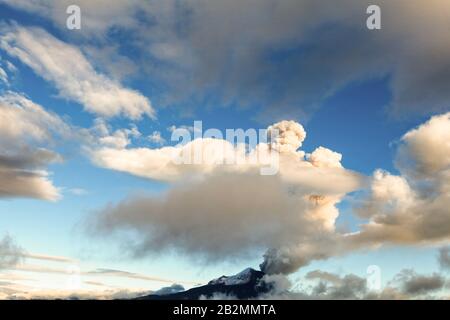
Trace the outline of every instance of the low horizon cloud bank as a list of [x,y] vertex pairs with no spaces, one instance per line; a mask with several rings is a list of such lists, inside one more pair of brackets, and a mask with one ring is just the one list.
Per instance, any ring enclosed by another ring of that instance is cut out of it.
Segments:
[[[271,287],[270,291],[261,295],[255,299],[299,299],[346,300],[375,299],[391,300],[426,299],[450,299],[447,290],[450,286],[450,279],[445,275],[448,271],[449,247],[441,247],[436,257],[438,263],[442,271],[425,274],[420,274],[411,269],[404,269],[394,275],[392,279],[379,288],[371,287],[369,278],[355,274],[335,273],[319,270],[313,270],[295,280],[284,274],[266,274],[261,280]],[[172,283],[157,290],[129,289],[106,285],[108,284],[94,280],[83,280],[83,283],[91,288],[44,289],[32,286],[23,281],[33,279],[11,273],[1,274],[0,280],[0,298],[12,300],[42,299],[46,300],[61,299],[69,300],[74,299],[78,300],[97,299],[101,300],[124,299],[130,299],[150,295],[166,295],[186,291],[185,287],[176,282],[114,269],[97,269],[81,273],[86,276],[99,276],[126,277],[137,279]],[[37,257],[41,259],[55,261],[56,257],[27,254],[8,234],[0,240],[0,269],[10,269],[62,274],[66,274],[67,270],[62,269],[34,268],[29,269],[16,267],[22,258]],[[210,297],[202,297],[199,299],[225,299],[236,300],[234,296],[217,293]],[[67,258],[58,257],[57,262],[63,262],[71,261]]]
[[352,273],[346,274],[333,273],[319,270],[314,270],[309,272],[301,279],[294,282],[284,275],[267,275],[262,279],[272,286],[272,290],[266,294],[262,295],[259,299],[270,299],[291,300],[289,299],[314,300],[397,300],[432,299],[441,299],[446,300],[450,299],[447,291],[450,281],[443,275],[435,272],[430,274],[419,274],[411,269],[404,269],[399,272],[383,287],[376,289],[368,287],[368,279]]

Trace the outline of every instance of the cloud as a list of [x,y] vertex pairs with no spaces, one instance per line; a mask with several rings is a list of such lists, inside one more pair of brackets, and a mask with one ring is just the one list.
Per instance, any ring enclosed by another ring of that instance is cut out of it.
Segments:
[[119,83],[97,72],[79,49],[57,39],[44,30],[39,28],[24,27],[14,24],[2,25],[2,35],[0,39],[0,48],[4,50],[10,55],[19,59],[37,74],[53,84],[57,89],[61,97],[78,102],[84,106],[85,110],[105,117],[111,117],[121,115],[134,119],[138,119],[145,115],[154,117],[154,111],[149,100],[137,91],[125,88]]
[[84,196],[90,193],[88,192],[90,191],[85,190],[87,189],[79,188],[71,188],[67,190],[70,194],[77,196]]
[[0,270],[6,268],[14,267],[21,259],[23,251],[21,247],[18,246],[10,236],[4,236],[0,241]]
[[201,295],[199,298],[199,300],[235,300],[239,300],[236,296],[229,294],[228,294],[216,292],[210,296]]
[[4,84],[8,85],[9,83],[8,76],[6,72],[3,68],[0,67],[0,79]]
[[135,75],[139,69],[133,60],[120,54],[120,45],[111,43],[100,47],[89,45],[84,45],[81,49],[89,61],[95,61],[99,69],[113,79],[117,81],[126,80]]
[[[367,7],[373,3],[368,0],[346,0],[340,2],[339,8],[326,2],[318,3],[312,0],[257,1],[251,0],[243,1],[236,0],[224,1],[180,1],[150,3],[141,9],[154,18],[152,26],[143,26],[137,34],[150,60],[163,63],[149,65],[148,73],[170,87],[168,101],[207,101],[212,105],[260,105],[258,118],[266,122],[308,114],[321,105],[323,101],[353,82],[388,77],[393,99],[390,103],[390,113],[403,117],[416,113],[424,114],[447,110],[450,104],[450,96],[445,88],[449,86],[450,47],[442,34],[435,31],[447,29],[450,25],[449,6],[447,0],[435,0],[425,5],[419,0],[409,1],[405,4],[397,1],[381,1],[377,3],[382,9],[382,30],[373,32],[368,30],[365,23]],[[214,99],[205,99],[211,91],[217,94]]]
[[43,107],[33,102],[22,94],[9,91],[0,97],[0,110],[2,119],[2,123],[0,127],[1,139],[2,143],[6,143],[12,139],[19,139],[26,142],[28,138],[40,142],[52,139],[52,134],[58,134],[62,135],[70,133],[70,128],[60,117],[53,113],[45,110]]
[[[249,152],[224,140],[207,138],[195,140],[182,146],[155,149],[143,148],[114,149],[101,147],[93,151],[94,161],[102,166],[148,178],[172,182],[167,192],[158,196],[138,195],[99,210],[87,224],[92,233],[105,236],[129,231],[136,236],[137,241],[127,247],[134,256],[139,256],[174,250],[209,261],[221,261],[265,251],[269,248],[275,248],[266,253],[265,271],[272,273],[284,271],[291,272],[315,259],[328,257],[336,246],[336,236],[334,232],[334,223],[339,213],[336,206],[345,194],[363,186],[364,177],[342,167],[340,163],[341,155],[322,147],[313,152],[309,159],[304,158],[305,152],[296,150],[305,137],[304,128],[298,123],[285,121],[269,127],[280,129],[280,137],[267,144],[261,143]],[[261,162],[246,162],[227,164],[227,160],[237,154],[241,156],[259,151],[263,154],[273,148],[279,157],[279,173],[271,176],[260,175]],[[202,152],[203,161],[196,164],[175,163],[173,155],[190,154],[197,146],[208,147],[210,152]],[[272,259],[282,251],[290,256],[285,259]]]
[[53,21],[57,27],[67,30],[66,21],[68,15],[66,12],[68,6],[75,4],[79,6],[82,10],[82,28],[79,33],[79,36],[99,37],[104,37],[109,28],[131,28],[139,23],[136,19],[134,15],[138,13],[140,1],[133,0],[125,2],[121,1],[99,0],[94,2],[87,0],[76,0],[78,1],[66,0],[53,1],[41,0],[35,1],[19,0],[15,1],[11,0],[1,0],[0,3],[8,5],[21,10],[47,18]]
[[174,283],[174,281],[172,280],[149,276],[141,274],[124,271],[120,270],[101,268],[99,268],[85,273],[83,274],[90,275],[112,276],[115,277],[123,277],[131,279],[135,279],[160,282]]
[[[105,235],[115,231],[131,229],[140,236],[141,241],[131,249],[136,256],[173,249],[198,256],[206,256],[210,260],[221,261],[225,258],[241,257],[255,249],[263,249],[275,243],[281,244],[293,236],[288,227],[298,229],[298,224],[307,229],[308,225],[301,215],[297,216],[294,211],[296,204],[283,190],[283,185],[276,179],[267,179],[258,175],[236,175],[218,174],[203,181],[171,189],[167,194],[156,197],[137,197],[131,198],[117,205],[104,208],[99,214],[96,232],[100,232]],[[242,189],[231,192],[239,184]]]
[[[116,289],[90,290],[84,289],[75,290],[51,289],[42,289],[30,287],[22,288],[24,287],[15,288],[8,290],[5,288],[0,287],[0,298],[8,300],[53,300],[57,299],[61,300],[108,300],[127,299],[131,299],[150,294],[149,290]],[[4,294],[3,296],[1,295],[3,290]]]
[[[155,282],[169,283],[171,284],[176,283],[176,281],[147,275],[120,270],[104,268],[99,268],[89,271],[79,271],[79,276],[98,277],[116,277],[141,280]],[[24,264],[26,263],[18,265],[10,263],[9,268],[15,270],[36,273],[56,274],[69,275],[74,271],[70,268],[53,267],[31,264]],[[77,261],[66,258],[28,254],[25,252],[20,251],[17,255],[19,258],[39,260],[54,262],[67,263],[79,265]],[[181,283],[192,284],[197,284],[189,281],[180,281]]]
[[[115,269],[99,268],[89,271],[83,271],[78,268],[79,262],[74,259],[66,257],[30,253],[18,245],[11,236],[7,235],[0,239],[0,271],[5,270],[5,273],[0,273],[0,298],[5,299],[72,299],[76,298],[81,299],[131,299],[140,296],[151,294],[149,290],[125,289],[110,286],[95,280],[109,278],[127,278],[153,282],[168,283],[172,286],[161,289],[161,292],[175,292],[184,290],[182,286],[175,283],[184,283],[188,285],[193,285],[198,283],[187,281],[175,281],[158,277]],[[74,272],[78,273],[80,277],[93,279],[84,281],[85,284],[96,287],[94,290],[82,288],[65,290],[58,286],[50,290],[46,283],[44,288],[39,286],[40,279],[35,277],[34,274],[50,274],[62,277],[67,277],[74,274]],[[30,259],[36,261],[41,261],[53,263],[58,263],[58,266],[34,264],[27,263]],[[23,276],[21,272],[27,272],[27,277]]]
[[432,117],[429,121],[415,129],[411,130],[402,137],[402,142],[397,159],[398,166],[407,174],[420,178],[424,178],[432,176],[450,168],[450,112],[444,114]]
[[342,155],[338,153],[323,147],[319,147],[312,153],[308,155],[310,161],[314,166],[321,167],[334,167],[338,168],[343,166],[341,164],[342,156]]
[[[332,230],[325,230],[318,230],[312,234],[304,233],[299,235],[299,239],[278,247],[273,247],[267,250],[263,256],[264,260],[260,265],[261,270],[269,274],[288,274],[296,272],[298,269],[307,265],[312,261],[319,260],[325,260],[331,257],[347,253],[350,249],[346,247],[343,243],[341,234],[337,234]],[[337,211],[334,207],[333,212]]]
[[128,129],[119,129],[113,132],[112,131],[110,126],[102,119],[96,119],[94,122],[94,126],[90,129],[90,133],[89,137],[92,141],[91,140],[91,144],[95,144],[103,146],[108,148],[112,148],[121,150],[128,146],[131,142],[131,138],[137,138],[141,136],[141,134],[136,126],[132,126]]
[[57,200],[59,197],[59,193],[50,180],[48,180],[46,172],[11,171],[0,168],[0,197],[4,197],[8,198],[15,197],[19,197],[36,198],[46,200]]
[[[376,3],[382,8],[382,30],[368,31],[365,23],[367,7],[373,3],[368,0],[345,0],[336,5],[309,0],[248,0],[212,1],[170,0],[166,1],[107,1],[77,1],[83,9],[83,27],[77,34],[81,38],[108,38],[108,31],[119,29],[128,33],[133,40],[133,46],[138,48],[145,72],[157,83],[166,89],[164,96],[159,99],[161,104],[195,105],[200,102],[212,105],[258,105],[260,113],[257,118],[271,121],[310,113],[326,99],[353,82],[388,77],[393,100],[389,103],[391,113],[403,117],[416,113],[425,114],[440,112],[448,109],[450,98],[447,88],[449,84],[450,48],[444,34],[437,31],[448,29],[450,24],[449,3],[445,0],[433,0],[424,5],[421,0],[407,2],[382,0]],[[2,0],[6,4],[50,19],[62,31],[67,32],[65,24],[65,9],[71,1],[16,1]],[[211,92],[217,93],[211,100]]]
[[362,215],[370,218],[369,223],[362,226],[360,232],[349,237],[352,241],[361,245],[400,244],[410,245],[419,244],[436,244],[447,241],[450,237],[450,215],[448,209],[450,202],[450,146],[446,138],[450,137],[450,113],[432,117],[429,121],[410,131],[403,136],[399,151],[399,158],[398,165],[401,175],[395,175],[379,170],[374,173],[369,194],[358,211]]
[[5,70],[5,68],[10,71],[12,71],[11,68],[12,64],[8,61],[7,60],[4,64],[2,61],[2,57],[0,57],[0,84],[2,81],[4,85],[9,86],[9,79],[8,74]]
[[[211,171],[225,161],[244,154],[242,150],[235,150],[233,146],[226,141],[217,139],[197,139],[182,146],[169,146],[155,149],[149,148],[124,148],[110,147],[104,144],[98,148],[94,148],[91,152],[92,161],[98,166],[124,172],[130,173],[137,176],[165,181],[172,181],[189,175]],[[200,157],[199,164],[193,164],[194,160],[194,156],[197,150],[200,150]],[[203,149],[212,151],[210,152],[202,152]],[[184,162],[183,159],[189,159]]]
[[[157,197],[143,195],[131,197],[117,204],[112,204],[99,211],[93,224],[95,232],[106,234],[125,231],[137,236],[137,242],[129,247],[135,256],[152,254],[169,249],[215,261],[251,254],[265,249],[264,260],[260,267],[269,274],[290,273],[314,260],[323,259],[361,249],[376,248],[382,245],[438,244],[449,239],[450,221],[448,210],[450,203],[450,173],[447,160],[446,140],[436,143],[431,138],[434,134],[437,140],[446,136],[448,114],[434,116],[427,122],[405,134],[397,151],[403,158],[398,164],[401,175],[394,175],[382,170],[375,171],[368,186],[367,195],[359,200],[358,214],[368,220],[354,233],[344,234],[335,230],[335,220],[340,215],[336,206],[347,193],[366,187],[365,178],[342,167],[340,154],[321,146],[310,154],[295,148],[301,145],[305,136],[303,128],[297,124],[282,122],[273,126],[281,129],[281,136],[265,146],[279,150],[279,173],[274,176],[260,176],[257,166],[237,165],[229,166],[208,162],[197,165],[176,165],[170,155],[173,151],[190,153],[194,143],[202,144],[204,139],[199,139],[182,146],[153,149],[144,148],[134,149],[98,149],[93,154],[103,160],[103,166],[145,177],[173,182],[166,193]],[[229,147],[230,153],[211,153],[219,158],[207,158],[202,160],[225,160],[227,155],[237,151],[237,147],[215,138],[213,147],[224,143]],[[438,154],[440,158],[432,161],[424,160],[424,154]],[[105,158],[105,150],[112,153]],[[263,143],[254,149],[263,148]]]
[[23,255],[24,258],[30,259],[47,261],[65,263],[72,263],[70,264],[79,263],[74,259],[70,258],[61,256],[57,256],[38,254],[24,252]]
[[[276,129],[279,134],[273,141],[262,142],[250,148],[241,142],[234,144],[227,139],[203,137],[190,140],[191,136],[187,129],[180,129],[184,142],[174,146],[167,146],[159,148],[147,148],[143,147],[135,148],[127,147],[131,142],[129,138],[133,136],[128,129],[121,129],[111,134],[106,127],[96,132],[102,131],[97,140],[89,150],[92,161],[98,166],[128,173],[141,177],[157,180],[174,182],[178,180],[207,175],[222,170],[239,173],[267,169],[267,174],[276,174],[278,169],[283,180],[295,185],[303,185],[311,191],[335,194],[346,193],[357,188],[361,182],[361,176],[351,171],[344,169],[340,163],[342,155],[323,147],[317,148],[305,161],[305,151],[295,151],[301,144],[306,134],[302,126],[292,121],[282,121],[268,128],[267,133],[270,137],[272,131]],[[331,185],[325,181],[324,176],[335,178],[336,184]],[[275,172],[268,172],[271,168]],[[185,133],[189,139],[185,139]]]
[[443,270],[450,270],[450,247],[444,247],[439,249],[438,261],[440,266]]
[[44,147],[51,144],[55,136],[65,137],[70,134],[71,130],[69,126],[55,114],[46,111],[40,106],[34,103],[27,98],[17,93],[9,92],[0,97],[0,146],[2,150],[0,154],[0,197],[28,197],[49,200],[57,200],[59,196],[59,191],[48,178],[49,174],[44,168],[52,163],[61,161],[61,157],[56,153]]
[[[371,292],[366,285],[366,279],[354,274],[348,274],[342,275],[318,270],[314,270],[294,282],[294,281],[285,275],[280,274],[274,275],[266,275],[263,279],[272,289],[267,293],[257,298],[259,299],[282,300],[348,300],[371,299],[388,299],[394,295],[392,293],[389,297],[384,293]],[[384,289],[390,292],[391,288]]]
[[430,275],[420,275],[416,274],[413,270],[403,270],[395,277],[394,281],[399,281],[402,292],[407,295],[414,296],[418,296],[427,294],[435,292],[440,290],[444,288],[445,284],[445,278],[437,273],[434,273]]
[[338,300],[372,300],[376,299],[387,300],[432,299],[445,299],[445,294],[442,294],[446,284],[446,279],[441,275],[437,273],[427,274],[418,274],[411,270],[403,270],[397,274],[384,286],[377,290],[371,290],[367,283],[368,279],[352,273],[346,274],[339,274],[318,270],[314,270],[309,272],[303,277],[294,282],[285,275],[276,275],[266,276],[263,280],[272,285],[272,291],[258,298],[265,299]]
[[268,137],[274,137],[273,141],[269,141],[272,147],[280,152],[296,152],[301,146],[306,137],[306,133],[304,129],[300,124],[293,121],[287,121],[285,120],[268,127],[267,132]]
[[192,133],[196,132],[195,131],[199,132],[199,129],[194,127],[194,126],[181,125],[181,126],[172,125],[172,126],[167,127],[167,131],[168,131],[172,133],[176,131],[177,130],[183,129],[187,130]]
[[155,131],[150,135],[149,134],[148,139],[149,141],[159,145],[161,145],[165,143],[165,139],[161,136],[161,132],[157,131]]
[[[313,288],[312,293],[317,296],[321,296],[327,299],[360,299],[365,296],[368,291],[366,284],[366,279],[365,279],[353,274],[349,274],[342,277],[330,273],[318,271],[311,271],[306,276],[307,279],[317,279],[321,281]],[[327,285],[331,283],[331,287]]]

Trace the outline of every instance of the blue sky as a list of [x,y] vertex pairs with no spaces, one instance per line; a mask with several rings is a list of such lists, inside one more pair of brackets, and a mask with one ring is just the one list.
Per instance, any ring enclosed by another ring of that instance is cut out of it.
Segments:
[[[186,247],[179,249],[163,234],[161,251],[145,248],[142,254],[136,254],[133,242],[121,234],[132,230],[138,238],[152,239],[135,221],[120,218],[123,225],[94,231],[97,235],[90,234],[84,229],[101,213],[109,209],[121,218],[120,205],[129,206],[137,194],[144,195],[151,206],[180,185],[191,186],[189,180],[179,179],[178,184],[157,176],[165,174],[165,169],[139,169],[141,165],[150,165],[158,162],[143,155],[131,159],[125,151],[156,150],[164,146],[174,146],[169,127],[193,126],[194,121],[202,120],[204,128],[216,128],[224,132],[228,128],[263,129],[282,120],[291,120],[302,125],[307,135],[299,141],[302,150],[309,154],[321,145],[343,156],[338,166],[345,177],[351,171],[369,179],[376,169],[382,169],[416,187],[416,182],[407,169],[396,163],[400,146],[413,142],[402,140],[403,135],[429,120],[450,111],[450,99],[446,89],[450,83],[450,77],[441,72],[450,66],[448,39],[428,39],[414,27],[409,28],[412,13],[382,1],[382,9],[388,11],[381,31],[366,30],[364,4],[350,1],[340,10],[328,10],[325,4],[308,13],[317,19],[303,19],[307,4],[282,1],[280,11],[275,11],[268,26],[257,14],[267,15],[270,1],[266,0],[247,18],[237,14],[227,21],[228,13],[245,9],[248,4],[211,2],[209,9],[192,3],[166,1],[166,7],[153,2],[114,3],[110,8],[78,0],[82,13],[82,30],[67,30],[64,1],[46,6],[39,1],[28,6],[25,1],[0,1],[0,68],[6,72],[8,78],[0,81],[0,95],[17,94],[37,105],[70,129],[69,137],[57,131],[53,138],[43,142],[17,136],[31,149],[42,147],[57,153],[64,159],[26,170],[44,170],[61,197],[47,201],[44,196],[0,195],[0,235],[9,234],[27,253],[71,258],[85,272],[99,268],[119,270],[183,282],[188,287],[223,274],[233,274],[248,266],[258,267],[265,249],[257,246],[236,257],[216,259],[210,253]],[[326,260],[312,259],[291,276],[295,278],[317,269],[342,274],[353,273],[364,276],[368,265],[380,265],[384,285],[402,269],[413,269],[420,273],[431,273],[439,269],[436,257],[437,248],[448,242],[448,235],[403,245],[393,238],[385,239],[375,251],[364,245],[355,251],[329,255]],[[366,185],[346,192],[335,205],[340,211],[335,227],[356,231],[371,218],[356,216],[354,205],[364,201],[370,188]],[[165,283],[115,275],[83,276],[100,282],[105,286],[135,290],[151,290],[163,287]],[[6,274],[27,274],[40,280],[37,289],[60,289],[67,276],[50,272],[36,272],[9,267]],[[443,2],[437,1],[421,17],[428,27],[440,28],[450,21],[433,20]],[[72,263],[27,257],[24,262],[25,268],[35,262],[43,268],[52,266],[65,270]],[[121,131],[129,142],[116,150],[101,141]],[[88,97],[105,88],[100,94],[118,94],[112,108]],[[116,156],[128,157],[118,164],[112,159],[100,159],[100,151],[108,149]],[[158,224],[148,226],[164,229],[174,227],[162,218]],[[99,134],[95,126],[100,122],[108,127],[107,133]],[[16,152],[15,147],[3,147],[7,155]],[[130,112],[135,107],[140,109],[138,117],[133,117]],[[162,136],[160,141],[147,138],[154,133]],[[420,63],[428,67],[418,67],[414,74],[409,71]],[[127,130],[134,127],[141,133],[136,135]],[[84,57],[85,62],[77,64],[76,57]],[[10,96],[3,102],[12,108]],[[96,289],[85,282],[83,288]],[[405,37],[412,42],[403,46]],[[421,96],[411,103],[411,96]],[[59,51],[68,54],[55,57]],[[138,169],[127,165],[135,162]]]

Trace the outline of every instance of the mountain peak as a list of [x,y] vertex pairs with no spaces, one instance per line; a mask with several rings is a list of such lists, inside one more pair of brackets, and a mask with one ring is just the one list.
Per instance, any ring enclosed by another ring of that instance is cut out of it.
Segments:
[[234,297],[238,299],[248,299],[255,298],[262,294],[267,293],[272,287],[262,280],[266,273],[251,268],[247,268],[235,275],[229,276],[222,276],[216,279],[212,280],[206,285],[193,288],[189,290],[167,295],[158,295],[154,294],[149,296],[138,298],[144,300],[159,300],[163,299],[174,300],[194,300],[202,298],[211,298],[218,294]]
[[260,271],[255,270],[251,268],[247,268],[235,275],[231,276],[223,276],[219,278],[212,280],[207,284],[210,285],[215,285],[219,284],[228,285],[236,285],[245,284],[255,280],[258,280],[264,276],[264,275],[265,274]]

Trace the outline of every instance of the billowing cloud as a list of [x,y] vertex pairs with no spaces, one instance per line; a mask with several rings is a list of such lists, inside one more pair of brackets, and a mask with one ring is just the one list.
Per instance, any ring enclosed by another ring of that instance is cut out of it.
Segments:
[[108,117],[123,115],[132,119],[138,119],[145,115],[153,117],[154,111],[149,100],[137,91],[125,88],[119,83],[97,72],[79,49],[61,41],[42,29],[38,28],[28,28],[14,25],[1,25],[2,33],[0,40],[0,48],[4,50],[10,55],[19,59],[39,75],[54,85],[57,89],[61,97],[79,102],[89,112]]
[[51,163],[61,161],[61,157],[56,153],[44,147],[52,143],[54,135],[64,136],[69,135],[71,131],[69,126],[55,114],[46,111],[41,107],[20,94],[9,92],[0,97],[0,197],[28,197],[55,200],[59,198],[59,191],[48,178],[49,174],[44,168]]
[[[258,172],[268,175],[279,173],[283,180],[301,189],[302,187],[316,193],[340,194],[349,192],[358,188],[361,183],[361,176],[349,170],[345,170],[340,163],[343,156],[324,147],[318,148],[305,159],[305,152],[298,149],[306,135],[302,126],[294,121],[283,121],[268,128],[267,133],[270,139],[272,131],[279,133],[273,137],[274,141],[262,142],[255,146],[250,150],[241,142],[234,144],[227,140],[216,138],[197,138],[184,144],[154,148],[139,147],[135,148],[128,147],[133,137],[140,136],[135,128],[117,130],[113,132],[107,127],[98,122],[95,131],[98,138],[89,151],[93,162],[99,166],[151,179],[165,181],[174,181],[211,174],[224,170],[228,172],[243,173],[250,171]],[[326,177],[334,179],[336,183],[332,185],[326,181]],[[179,129],[187,133],[190,139],[190,132],[186,129]]]
[[[296,231],[310,234],[321,229],[321,225],[303,216],[299,209],[307,210],[308,200],[297,200],[289,195],[279,178],[268,178],[255,174],[230,175],[223,173],[208,177],[203,181],[173,188],[167,194],[156,197],[139,197],[131,198],[117,205],[105,208],[98,218],[100,223],[96,230],[108,234],[113,231],[132,229],[141,237],[141,241],[133,249],[133,254],[142,255],[172,249],[183,251],[196,256],[205,256],[209,259],[219,261],[227,258],[240,257],[257,249],[262,250],[272,245],[280,245],[294,240],[297,236]],[[311,212],[315,204],[311,204]],[[237,185],[241,186],[236,190]]]
[[370,217],[370,221],[361,227],[361,231],[349,237],[356,243],[377,245],[384,244],[401,244],[436,243],[448,241],[450,237],[450,213],[448,209],[450,205],[450,114],[446,114],[432,117],[429,121],[404,135],[399,150],[399,158],[398,165],[401,175],[393,175],[387,172],[376,171],[372,180],[370,194],[358,211],[365,217]]
[[[190,149],[192,145],[154,149],[140,148],[105,149],[101,147],[93,153],[102,160],[104,166],[149,178],[183,182],[175,183],[163,196],[155,197],[142,195],[130,198],[116,205],[110,205],[97,214],[96,230],[108,234],[115,231],[129,230],[140,239],[132,249],[134,255],[150,254],[166,249],[172,249],[213,260],[242,255],[266,249],[261,268],[268,273],[290,273],[313,260],[322,259],[360,249],[373,248],[388,244],[407,245],[440,243],[449,239],[450,217],[448,213],[450,176],[445,149],[447,141],[422,143],[416,141],[429,141],[430,131],[439,139],[445,137],[450,125],[442,125],[442,121],[448,121],[448,115],[434,116],[429,121],[404,135],[398,153],[404,158],[398,162],[401,175],[394,175],[382,170],[375,171],[368,189],[368,196],[359,201],[358,213],[368,220],[356,233],[342,234],[335,230],[335,221],[339,214],[336,206],[345,194],[365,186],[362,177],[342,167],[340,154],[320,146],[310,154],[295,149],[304,141],[305,133],[299,124],[282,122],[273,126],[281,129],[281,138],[270,142],[279,151],[279,173],[273,176],[259,175],[258,166],[205,164],[177,166],[170,154],[174,151]],[[224,161],[224,154],[234,153],[238,148],[228,143],[229,153],[212,153]],[[440,160],[425,161],[423,154],[440,154]],[[114,156],[107,158],[102,157],[104,150],[112,151]],[[214,139],[215,145],[228,142]],[[203,143],[201,138],[191,143]],[[265,144],[260,144],[255,149],[262,148]]]
[[268,127],[267,132],[269,137],[274,137],[273,141],[269,141],[272,147],[280,152],[296,152],[301,146],[306,137],[306,133],[303,127],[299,124],[294,121],[287,121],[285,120]]
[[[156,196],[132,196],[118,204],[110,205],[99,212],[89,224],[94,233],[108,235],[116,232],[131,231],[138,239],[130,248],[133,255],[140,256],[168,250],[174,250],[211,261],[221,261],[225,258],[239,257],[272,248],[266,255],[265,271],[272,273],[284,271],[291,272],[312,260],[328,257],[336,247],[334,223],[339,213],[336,206],[345,194],[363,186],[363,177],[342,167],[340,163],[341,155],[325,148],[319,148],[305,159],[305,152],[296,150],[306,136],[301,124],[286,121],[270,126],[269,131],[277,127],[280,136],[267,144],[261,143],[249,152],[224,140],[207,138],[195,140],[182,146],[155,149],[143,148],[100,148],[93,151],[94,161],[106,167],[153,179],[172,181],[171,187],[166,193]],[[279,161],[279,173],[274,175],[260,175],[261,162],[227,162],[233,155],[250,156],[256,151],[268,152],[273,146]],[[198,164],[177,163],[172,155],[191,154],[197,145],[216,152],[203,152],[201,160]],[[293,257],[273,261],[274,253],[279,253],[279,247]]]
[[417,178],[431,178],[437,174],[441,174],[450,168],[450,112],[442,115],[432,117],[429,121],[415,129],[411,130],[403,136],[401,145],[397,159],[398,165],[402,171]]

